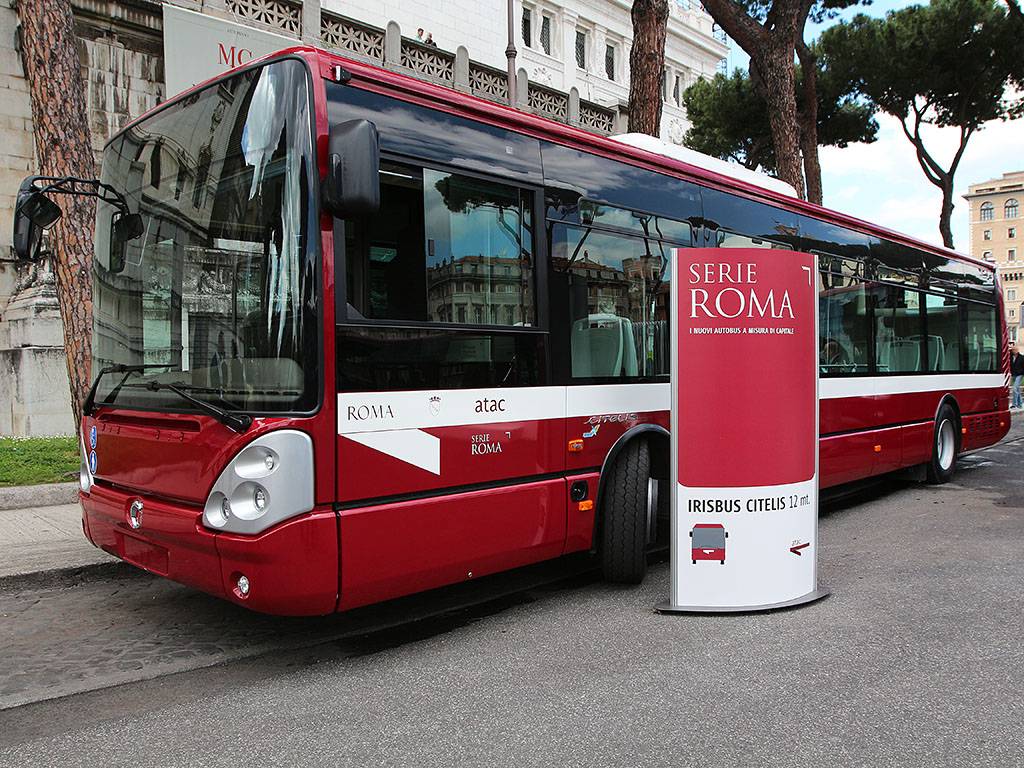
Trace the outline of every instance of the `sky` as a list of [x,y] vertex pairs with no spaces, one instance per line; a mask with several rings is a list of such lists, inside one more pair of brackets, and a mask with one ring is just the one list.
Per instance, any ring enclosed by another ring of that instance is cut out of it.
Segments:
[[[942,193],[927,181],[915,157],[912,145],[904,136],[898,120],[881,113],[876,116],[879,126],[878,139],[872,144],[851,144],[847,148],[823,147],[820,151],[824,204],[829,207],[938,245],[943,244],[937,227]],[[955,192],[952,224],[955,249],[969,253],[968,207],[962,197],[970,184],[996,178],[1009,171],[1024,170],[1024,119],[1006,122],[992,121],[971,138],[955,177]],[[926,131],[926,148],[945,165],[952,157],[960,141],[958,128]],[[881,17],[888,11],[916,4],[905,0],[876,0],[869,6],[854,7],[843,12],[839,19],[850,18],[858,13]],[[748,56],[730,40],[729,68],[748,68]],[[812,39],[837,19],[818,25],[808,25],[808,39]]]

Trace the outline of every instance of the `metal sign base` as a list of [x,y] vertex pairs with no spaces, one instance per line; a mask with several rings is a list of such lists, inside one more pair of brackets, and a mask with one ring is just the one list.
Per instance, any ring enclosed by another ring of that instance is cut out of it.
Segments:
[[655,611],[664,614],[736,614],[774,611],[807,604],[823,598],[830,594],[830,589],[820,587],[802,596],[778,603],[764,605],[723,607],[719,606],[674,606],[668,599],[655,606]]

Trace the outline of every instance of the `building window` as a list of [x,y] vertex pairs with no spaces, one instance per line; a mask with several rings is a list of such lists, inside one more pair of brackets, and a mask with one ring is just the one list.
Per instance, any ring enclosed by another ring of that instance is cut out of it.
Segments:
[[985,241],[991,240],[991,229],[987,229],[983,231],[983,240],[987,240]]
[[527,47],[532,47],[532,10],[528,7],[524,6],[523,9],[521,30],[522,28],[522,38],[523,44]]
[[1017,218],[1019,212],[1018,199],[1012,198],[1006,201],[1004,205],[1004,218],[1010,219]]
[[1007,252],[1007,257],[1008,261],[1016,261],[1016,249],[1010,248]]
[[1014,308],[1010,308],[1009,311],[1009,316],[1012,320],[1016,318],[1016,311]]
[[673,96],[673,102],[679,107],[682,103],[682,76],[678,74],[674,75]]
[[994,205],[990,202],[985,202],[980,207],[980,221],[991,221],[994,217]]
[[992,261],[992,252],[987,250],[982,252],[982,259],[988,261]]
[[1006,301],[1016,301],[1016,289],[1007,289],[1006,294]]
[[587,37],[585,31],[577,29],[575,37],[575,56],[577,68],[586,70],[586,53]]
[[615,81],[616,55],[616,50],[615,45],[607,44],[605,54],[605,69],[607,77],[610,81]]
[[540,45],[544,53],[551,56],[551,18],[546,15],[541,15],[540,41]]
[[1009,227],[1008,229],[1008,233],[1007,235],[1009,239],[1014,239],[1016,235],[1016,228],[1014,227]]

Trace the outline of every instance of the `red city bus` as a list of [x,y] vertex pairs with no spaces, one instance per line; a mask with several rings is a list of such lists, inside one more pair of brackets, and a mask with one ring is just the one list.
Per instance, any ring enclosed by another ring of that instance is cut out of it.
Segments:
[[[821,298],[821,483],[830,487],[920,464],[934,483],[950,479],[958,452],[997,442],[1008,430],[1007,365],[996,274],[988,265],[796,199],[772,179],[757,185],[673,156],[678,153],[648,138],[607,138],[319,50],[298,47],[245,66],[170,100],[118,133],[105,147],[101,179],[72,188],[68,180],[27,180],[19,197],[19,252],[24,255],[54,215],[48,195],[88,191],[98,196],[94,284],[93,388],[82,424],[82,527],[92,543],[136,566],[262,612],[324,615],[577,552],[595,551],[607,578],[632,583],[644,577],[646,549],[665,534],[668,468],[668,258],[671,250],[695,247],[781,247],[819,254]],[[737,360],[736,398],[758,398],[758,373]]]
[[689,534],[691,539],[691,554],[692,564],[696,564],[698,560],[717,561],[724,566],[726,555],[726,540],[729,535],[722,524],[714,523],[696,523]]

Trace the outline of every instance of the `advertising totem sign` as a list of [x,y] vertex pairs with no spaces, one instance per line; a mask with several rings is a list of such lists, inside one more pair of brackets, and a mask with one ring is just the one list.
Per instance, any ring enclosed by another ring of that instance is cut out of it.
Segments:
[[704,612],[765,610],[810,602],[828,593],[817,586],[818,433],[817,257],[783,249],[677,249],[672,288],[672,538],[670,602],[657,606],[661,612]]

